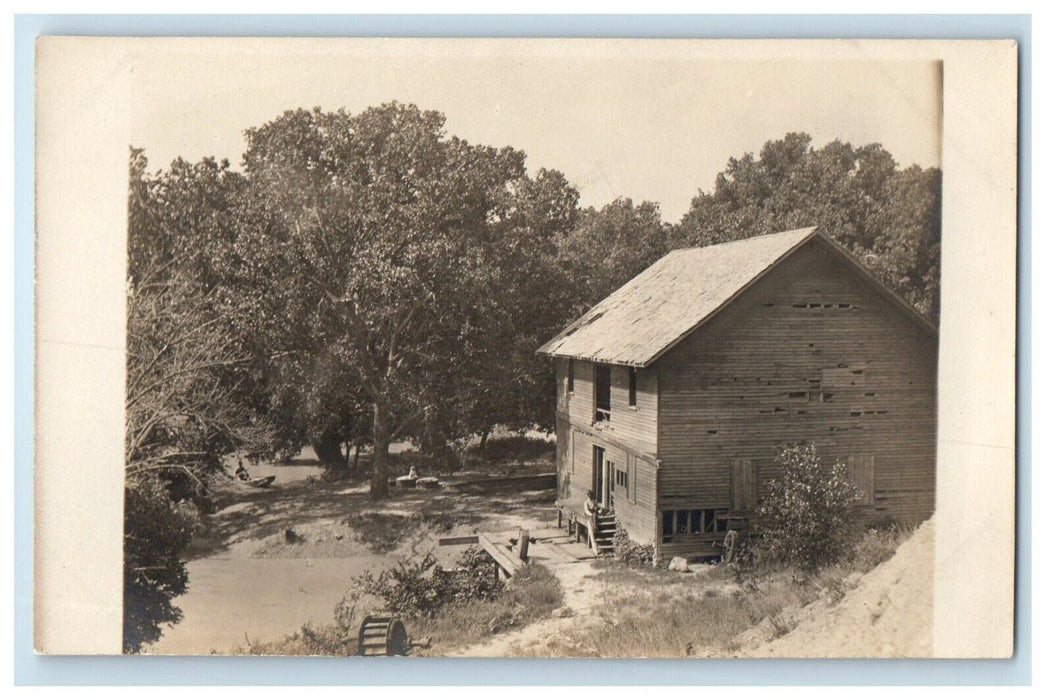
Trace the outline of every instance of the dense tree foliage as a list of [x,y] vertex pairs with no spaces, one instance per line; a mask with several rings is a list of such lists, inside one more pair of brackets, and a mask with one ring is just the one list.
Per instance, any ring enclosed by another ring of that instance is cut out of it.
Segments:
[[750,153],[729,160],[726,170],[718,175],[712,192],[699,192],[675,234],[677,245],[705,245],[790,229],[816,225],[860,258],[879,278],[925,314],[937,319],[938,305],[941,179],[939,169],[898,168],[891,154],[876,143],[857,148],[836,140],[821,148],[813,149],[809,135],[792,132],[780,140],[767,142],[756,157]]
[[[576,195],[557,174],[542,172],[535,180],[526,176],[522,152],[472,145],[443,133],[443,115],[393,103],[357,114],[296,110],[247,133],[248,146],[244,160],[251,225],[242,225],[235,247],[232,303],[243,303],[235,317],[245,326],[240,331],[266,345],[272,375],[304,376],[288,366],[314,366],[322,354],[352,373],[352,382],[343,384],[347,396],[361,397],[371,413],[373,457],[372,493],[387,493],[387,449],[392,440],[409,436],[439,444],[456,435],[457,428],[487,429],[478,418],[481,406],[500,409],[487,420],[521,422],[529,412],[513,398],[534,391],[536,337],[558,325],[551,320],[562,307],[551,273],[552,236],[573,221]],[[311,394],[320,386],[309,382],[301,388]],[[522,315],[527,303],[542,313]],[[361,415],[357,401],[351,413]]]
[[265,422],[260,420],[250,401],[253,372],[250,355],[218,303],[216,263],[223,241],[229,239],[231,217],[236,201],[238,176],[227,171],[227,165],[208,160],[194,166],[177,160],[166,173],[150,175],[142,151],[132,150],[130,162],[129,233],[129,277],[127,291],[125,480],[124,649],[135,651],[159,638],[162,625],[177,622],[182,614],[170,601],[186,589],[186,569],[179,556],[191,538],[200,508],[206,505],[208,484],[222,469],[222,457],[234,451],[254,452],[264,448],[270,440]]
[[672,228],[662,221],[659,204],[646,201],[634,206],[632,199],[620,198],[598,210],[590,207],[581,212],[577,226],[559,239],[559,257],[575,284],[569,292],[577,302],[577,310],[582,312],[599,301],[652,264],[672,248]]

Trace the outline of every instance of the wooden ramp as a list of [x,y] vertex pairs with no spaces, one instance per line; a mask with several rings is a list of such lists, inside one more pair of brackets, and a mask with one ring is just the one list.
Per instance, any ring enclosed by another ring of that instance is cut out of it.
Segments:
[[454,536],[439,539],[439,546],[477,545],[494,560],[496,576],[511,577],[529,561],[554,564],[572,563],[597,558],[588,546],[576,541],[560,528],[546,528],[536,532],[533,536],[527,530],[509,531],[498,533],[479,533],[470,535]]
[[[499,535],[481,533],[473,535],[440,538],[439,546],[448,546],[472,544],[479,546],[493,559],[495,566],[495,572],[498,576],[511,577],[516,571],[524,566],[528,560],[526,556],[527,546],[513,547],[513,542],[518,545],[518,540],[514,537],[507,537],[503,538]],[[529,534],[524,531],[519,531],[528,538]],[[509,541],[508,545],[502,544]]]

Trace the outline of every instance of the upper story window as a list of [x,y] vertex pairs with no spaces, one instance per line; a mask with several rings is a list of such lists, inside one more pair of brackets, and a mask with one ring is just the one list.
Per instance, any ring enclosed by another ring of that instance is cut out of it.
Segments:
[[637,407],[637,369],[631,367],[629,370],[628,402],[630,407]]
[[568,361],[567,386],[567,392],[573,395],[574,391],[574,376],[575,364],[573,358]]
[[594,390],[595,406],[595,422],[601,422],[609,421],[611,413],[611,366],[602,364],[594,364],[594,374],[595,386]]

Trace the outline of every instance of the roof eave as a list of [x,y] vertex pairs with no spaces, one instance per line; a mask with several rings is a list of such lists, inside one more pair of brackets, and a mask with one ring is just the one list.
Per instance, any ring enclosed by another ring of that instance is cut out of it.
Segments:
[[843,247],[823,232],[817,231],[818,236],[827,246],[852,266],[887,299],[895,305],[924,330],[933,336],[938,338],[938,328],[930,319],[919,311],[915,307],[876,277],[865,265]]

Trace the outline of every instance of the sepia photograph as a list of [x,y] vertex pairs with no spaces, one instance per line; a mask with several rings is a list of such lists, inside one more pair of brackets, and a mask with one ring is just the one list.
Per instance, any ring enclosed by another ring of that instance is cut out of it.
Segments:
[[168,40],[132,40],[128,118],[120,124],[127,172],[123,315],[123,442],[120,652],[139,655],[239,655],[667,658],[708,657],[933,658],[937,481],[948,477],[937,457],[941,329],[945,94],[943,62],[911,53],[848,51],[697,51],[705,42],[606,40]]

